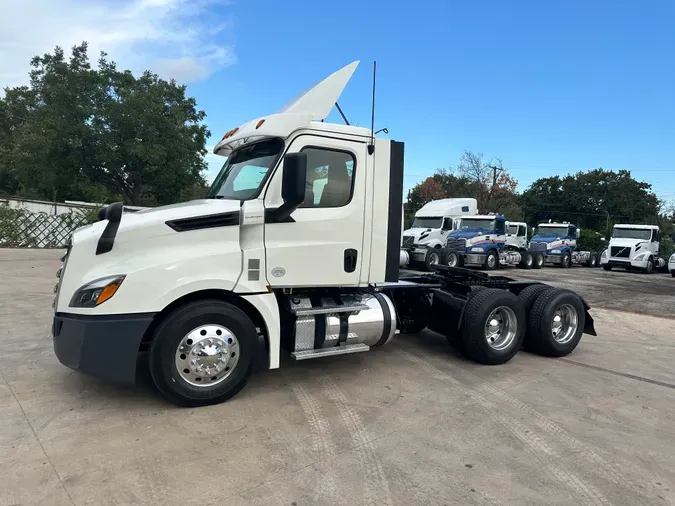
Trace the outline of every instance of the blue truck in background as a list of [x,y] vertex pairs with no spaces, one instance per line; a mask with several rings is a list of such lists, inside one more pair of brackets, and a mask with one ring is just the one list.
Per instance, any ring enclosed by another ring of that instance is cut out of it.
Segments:
[[577,250],[577,241],[581,231],[577,226],[567,222],[557,223],[539,223],[536,233],[530,240],[530,247],[531,251],[543,254],[545,264],[559,266],[566,269],[574,265],[579,265],[587,267],[600,267],[600,253],[596,252]]

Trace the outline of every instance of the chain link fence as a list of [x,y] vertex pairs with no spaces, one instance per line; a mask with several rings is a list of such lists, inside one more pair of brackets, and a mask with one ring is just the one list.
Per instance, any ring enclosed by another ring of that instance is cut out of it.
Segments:
[[14,208],[4,205],[0,205],[0,247],[31,248],[61,248],[65,246],[73,231],[80,227],[95,221],[95,213],[77,209],[67,213],[54,215],[43,212],[34,212],[20,208]]

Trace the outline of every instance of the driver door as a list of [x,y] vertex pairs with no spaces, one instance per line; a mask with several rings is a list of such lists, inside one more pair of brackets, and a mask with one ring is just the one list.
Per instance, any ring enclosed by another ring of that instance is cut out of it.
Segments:
[[[291,142],[288,153],[301,152],[307,154],[307,176],[305,200],[284,223],[265,223],[265,239],[267,278],[271,287],[350,286],[359,286],[364,254],[364,232],[367,163],[366,143],[305,135],[301,135]],[[270,210],[281,204],[281,163],[272,177],[265,196],[265,207]]]

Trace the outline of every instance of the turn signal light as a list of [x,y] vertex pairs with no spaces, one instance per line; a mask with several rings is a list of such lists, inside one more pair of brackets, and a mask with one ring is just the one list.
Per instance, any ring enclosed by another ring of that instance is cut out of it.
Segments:
[[266,119],[262,119],[258,121],[255,128],[257,129],[261,127],[264,124],[265,120]]

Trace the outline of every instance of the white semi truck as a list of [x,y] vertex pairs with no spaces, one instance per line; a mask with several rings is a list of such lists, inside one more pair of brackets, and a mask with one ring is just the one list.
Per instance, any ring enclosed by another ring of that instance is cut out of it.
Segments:
[[604,269],[608,271],[616,267],[632,270],[639,270],[650,274],[654,269],[665,270],[667,263],[665,259],[658,256],[661,236],[659,226],[653,225],[615,224],[613,229],[608,248],[602,252],[600,263]]
[[674,253],[670,256],[668,264],[668,269],[672,277],[675,278],[675,253]]
[[588,304],[576,293],[542,284],[438,265],[436,273],[399,278],[404,144],[374,136],[373,129],[323,122],[358,65],[355,61],[318,84],[280,112],[256,118],[226,133],[213,152],[227,157],[206,198],[127,214],[119,202],[106,207],[103,220],[74,231],[56,276],[52,333],[55,353],[63,365],[106,380],[134,384],[138,354],[147,352],[150,376],[158,389],[169,401],[186,407],[224,402],[241,390],[254,369],[278,369],[283,352],[299,361],[366,351],[389,343],[396,334],[416,333],[428,327],[456,343],[467,357],[484,364],[502,364],[510,360],[522,346],[546,356],[565,356],[577,346],[583,333],[596,335]]
[[449,198],[429,202],[417,211],[411,228],[404,231],[403,234],[401,266],[423,266],[426,270],[430,270],[441,261],[441,248],[445,247],[449,233],[455,230],[459,217],[477,214],[477,200],[472,198]]
[[581,229],[574,225],[568,222],[554,223],[550,222],[538,224],[536,233],[530,240],[530,247],[533,252],[541,252],[544,256],[544,260],[546,264],[556,265],[563,268],[568,268],[574,265],[580,265],[586,267],[598,267],[600,254],[596,252],[577,250],[577,240],[580,235]]
[[543,254],[536,252],[531,252],[528,247],[527,234],[527,227],[525,223],[516,222],[512,224],[506,220],[505,216],[490,214],[486,215],[465,216],[458,220],[457,229],[448,235],[447,245],[443,252],[442,263],[454,267],[470,266],[493,270],[503,266],[518,266],[524,268],[541,268],[543,264]]

